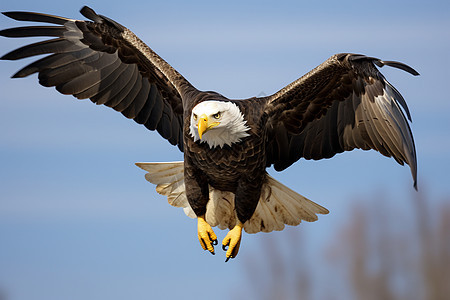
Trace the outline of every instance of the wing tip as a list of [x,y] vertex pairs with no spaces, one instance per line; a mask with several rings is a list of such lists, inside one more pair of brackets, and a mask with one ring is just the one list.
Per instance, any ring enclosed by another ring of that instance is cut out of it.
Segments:
[[102,18],[91,8],[90,7],[85,5],[80,9],[80,13],[85,17],[95,22],[102,22]]
[[0,57],[0,60],[15,60],[13,55],[12,54],[13,51],[9,52]]
[[413,172],[413,186],[416,191],[418,191],[418,187],[417,172],[417,167],[411,172]]
[[15,37],[15,36],[11,34],[11,31],[16,28],[10,28],[6,29],[0,30],[0,36],[7,37]]
[[17,11],[2,11],[4,12],[0,12],[4,15],[9,18],[14,19],[16,18],[14,16],[18,13],[20,12]]
[[379,67],[388,66],[400,69],[409,73],[413,75],[414,76],[419,76],[420,74],[413,68],[401,62],[395,61],[385,61],[375,57],[371,57],[361,54],[341,53],[336,55],[337,59],[342,60],[347,56],[349,61],[365,60],[369,60]]
[[121,31],[125,31],[125,27],[120,24],[117,22],[105,16],[97,14],[93,9],[88,6],[83,6],[80,11],[81,14],[85,17],[97,23],[105,23]]
[[326,215],[330,213],[330,211],[326,208],[321,206],[321,210],[317,212],[319,214]]
[[50,23],[62,25],[68,21],[71,21],[71,19],[63,17],[47,14],[34,12],[22,11],[5,11],[7,12],[2,12],[2,14],[8,17],[17,21],[37,22]]
[[21,74],[20,75],[20,71],[18,72],[17,72],[10,77],[10,78],[14,79],[18,78],[22,78],[27,77]]
[[377,60],[383,65],[384,65],[400,69],[409,73],[413,75],[414,76],[419,76],[420,74],[413,68],[403,63],[395,61],[389,61]]

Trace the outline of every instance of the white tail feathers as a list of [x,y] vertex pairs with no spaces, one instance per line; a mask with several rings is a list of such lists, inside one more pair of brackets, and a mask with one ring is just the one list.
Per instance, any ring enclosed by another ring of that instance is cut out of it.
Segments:
[[[267,182],[264,184],[259,202],[253,216],[244,225],[244,230],[248,233],[267,232],[283,230],[286,225],[296,226],[303,220],[310,222],[318,220],[317,214],[327,214],[329,211],[325,208],[304,197],[277,181],[269,175],[267,175]],[[157,185],[155,190],[160,194],[166,196],[170,205],[183,208],[186,215],[192,218],[196,217],[188,202],[185,192],[184,181],[184,162],[151,163],[136,163],[137,166],[148,172],[144,177],[150,182]],[[221,229],[234,228],[237,219],[234,206],[234,194],[230,192],[226,192],[215,189],[210,186],[209,191],[209,200],[207,205],[206,220],[212,227],[217,226]]]

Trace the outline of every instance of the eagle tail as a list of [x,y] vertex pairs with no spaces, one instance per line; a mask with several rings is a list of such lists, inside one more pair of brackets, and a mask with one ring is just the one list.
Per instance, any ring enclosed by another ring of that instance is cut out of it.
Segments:
[[[296,226],[303,220],[310,222],[318,220],[317,214],[327,214],[329,211],[325,208],[290,189],[267,174],[267,181],[264,185],[258,205],[252,217],[244,225],[244,230],[248,233],[267,232],[283,230],[286,225]],[[136,163],[137,166],[148,172],[145,176],[146,180],[156,185],[156,191],[160,194],[166,196],[170,205],[183,208],[186,215],[192,218],[196,217],[188,202],[185,192],[184,183],[184,165],[182,161],[177,162],[153,163]],[[218,226],[220,229],[233,228],[237,220],[234,205],[234,193],[222,191],[210,187],[210,199],[207,205],[206,220],[212,227]]]
[[156,191],[163,196],[167,196],[169,204],[175,207],[182,207],[186,215],[192,218],[196,218],[196,216],[189,204],[186,196],[184,184],[184,161],[178,161],[176,162],[168,162],[146,163],[136,163],[137,166],[148,172],[145,176],[146,180],[156,185]]

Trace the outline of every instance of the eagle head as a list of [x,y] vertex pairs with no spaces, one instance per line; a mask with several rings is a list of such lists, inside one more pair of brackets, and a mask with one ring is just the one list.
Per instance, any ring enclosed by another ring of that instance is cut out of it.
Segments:
[[230,146],[234,143],[240,142],[242,138],[250,135],[246,132],[251,129],[246,124],[244,117],[238,106],[234,103],[229,101],[205,101],[198,104],[193,108],[190,119],[190,134],[195,141],[205,142],[212,148],[219,146],[222,148],[225,144]]

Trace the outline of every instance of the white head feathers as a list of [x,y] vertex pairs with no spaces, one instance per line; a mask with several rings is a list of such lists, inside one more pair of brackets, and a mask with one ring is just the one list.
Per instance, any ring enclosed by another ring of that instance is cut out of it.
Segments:
[[[190,119],[190,134],[194,140],[208,143],[210,148],[227,145],[231,146],[234,143],[240,142],[242,138],[250,135],[246,132],[251,128],[247,126],[242,113],[237,105],[231,102],[221,101],[204,101],[194,107]],[[201,140],[198,130],[199,122],[202,116],[206,122],[208,122],[207,128],[202,135]]]

